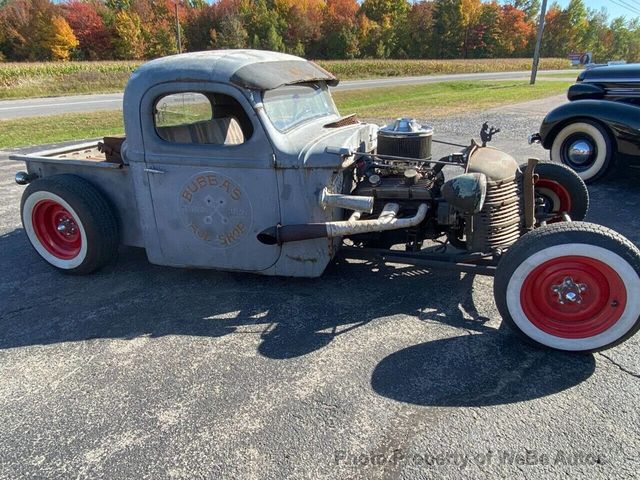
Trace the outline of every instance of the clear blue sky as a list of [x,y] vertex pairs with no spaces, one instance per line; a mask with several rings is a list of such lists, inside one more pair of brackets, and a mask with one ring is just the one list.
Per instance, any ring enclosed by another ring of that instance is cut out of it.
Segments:
[[[620,16],[624,16],[628,19],[639,17],[640,7],[640,0],[615,0],[615,2],[610,0],[584,0],[584,2],[588,8],[596,9],[600,10],[603,6],[609,12],[609,19]],[[557,0],[562,7],[566,7],[570,0]],[[549,6],[554,0],[548,0]],[[630,7],[631,8],[625,8],[624,4]]]

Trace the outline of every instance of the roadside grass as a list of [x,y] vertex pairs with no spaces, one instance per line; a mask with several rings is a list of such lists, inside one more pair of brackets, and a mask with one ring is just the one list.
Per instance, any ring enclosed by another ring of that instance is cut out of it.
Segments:
[[11,120],[0,120],[0,149],[32,145],[42,145],[78,139],[79,140],[118,134],[124,131],[122,115],[122,110],[110,111],[37,117],[28,117]]
[[[444,82],[423,85],[338,92],[333,93],[337,105],[342,114],[356,113],[360,118],[379,119],[390,119],[405,115],[424,120],[468,112],[550,96],[564,92],[572,82],[548,80],[531,86],[525,81]],[[108,135],[121,134],[124,130],[121,110],[101,112],[24,118],[0,121],[0,149],[32,145],[46,144],[78,139],[94,138]]]
[[[102,61],[98,62],[66,62],[0,63],[0,99],[9,99],[119,92],[123,90],[130,75],[141,63],[133,61]],[[531,59],[484,59],[480,60],[351,60],[317,61],[320,65],[344,80],[401,76],[417,76],[437,74],[495,72],[528,70],[531,66]],[[565,59],[550,58],[541,60],[540,70],[554,70],[570,68],[569,61]]]
[[411,86],[395,87],[391,89],[354,90],[342,92],[338,91],[332,94],[342,114],[355,113],[362,118],[390,119],[402,115],[425,119],[469,112],[561,94],[570,86],[572,82],[548,80],[531,86],[527,81],[481,81],[448,82]]

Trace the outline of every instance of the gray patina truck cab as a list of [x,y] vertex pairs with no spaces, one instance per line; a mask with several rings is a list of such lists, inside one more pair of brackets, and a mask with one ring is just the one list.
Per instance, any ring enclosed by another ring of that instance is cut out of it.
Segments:
[[[526,339],[543,346],[570,351],[596,351],[615,345],[632,336],[640,327],[640,251],[614,231],[582,222],[588,207],[588,193],[580,177],[563,165],[539,164],[534,158],[521,166],[504,152],[472,142],[467,148],[436,160],[431,155],[432,130],[411,119],[401,119],[383,128],[339,115],[328,90],[338,79],[315,64],[286,54],[246,50],[229,50],[178,55],[148,62],[132,75],[124,95],[125,139],[115,139],[11,157],[27,163],[27,171],[16,174],[18,184],[28,184],[21,201],[21,216],[26,235],[37,253],[52,266],[69,273],[89,273],[115,259],[120,243],[144,248],[150,261],[162,265],[222,269],[273,275],[318,277],[339,250],[344,257],[446,268],[495,276],[494,296],[503,319]],[[443,167],[463,169],[459,175],[445,178]],[[486,126],[481,136],[485,142],[495,131]]]
[[106,162],[94,143],[14,159],[27,160],[28,174],[42,178],[61,173],[73,173],[96,185],[113,204],[118,213],[122,242],[129,245],[145,247],[150,262],[165,265],[242,270],[274,275],[319,276],[333,256],[332,243],[322,238],[299,243],[267,245],[258,241],[257,234],[268,227],[283,223],[321,222],[335,220],[336,210],[322,207],[315,199],[328,184],[339,191],[341,156],[325,152],[327,146],[371,150],[375,139],[375,126],[356,123],[340,128],[326,128],[327,124],[340,118],[328,91],[328,84],[337,83],[334,76],[312,63],[286,54],[257,51],[211,51],[162,58],[145,64],[132,75],[124,94],[124,113],[126,140],[122,147],[122,164]]

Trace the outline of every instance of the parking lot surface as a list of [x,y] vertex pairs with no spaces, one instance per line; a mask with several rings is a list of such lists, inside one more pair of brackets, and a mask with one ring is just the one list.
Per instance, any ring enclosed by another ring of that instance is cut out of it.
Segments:
[[[117,262],[88,278],[60,275],[36,256],[22,231],[18,209],[22,188],[13,183],[13,174],[23,166],[0,157],[0,478],[268,478],[471,478],[557,478],[563,474],[587,478],[632,478],[640,470],[640,421],[637,404],[640,392],[640,336],[602,354],[574,355],[534,349],[519,342],[508,330],[500,328],[500,318],[493,301],[491,278],[411,267],[339,262],[330,266],[321,279],[267,278],[248,274],[173,269],[148,264],[143,250],[123,247]],[[494,144],[525,161],[528,155],[547,156],[540,147],[526,145],[526,135],[537,128],[545,110],[538,103],[434,122],[436,138],[465,143],[476,136],[484,119],[502,128]],[[631,171],[590,188],[592,204],[588,219],[618,230],[640,246],[640,179]],[[435,154],[454,148],[439,145]]]

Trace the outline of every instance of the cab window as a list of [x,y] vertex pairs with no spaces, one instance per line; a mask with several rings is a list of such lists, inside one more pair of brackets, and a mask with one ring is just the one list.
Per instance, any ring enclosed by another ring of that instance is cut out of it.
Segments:
[[233,98],[227,95],[202,92],[181,92],[162,96],[156,101],[154,111],[154,121],[155,129],[159,137],[168,142],[174,143],[187,144],[240,145],[249,139],[252,133],[252,125],[242,106]]

